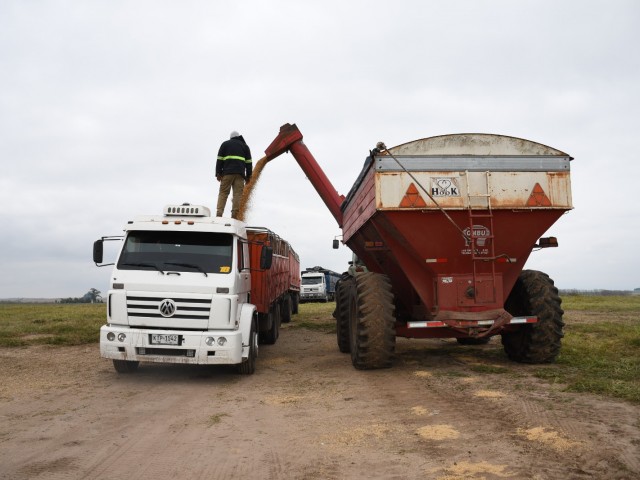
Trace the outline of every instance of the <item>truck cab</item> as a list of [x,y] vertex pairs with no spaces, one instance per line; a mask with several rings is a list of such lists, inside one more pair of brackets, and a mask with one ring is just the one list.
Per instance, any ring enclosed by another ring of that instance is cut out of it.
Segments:
[[[166,206],[162,216],[140,216],[126,225],[121,249],[113,267],[107,299],[107,322],[100,330],[100,351],[102,357],[112,359],[116,370],[123,373],[135,370],[140,361],[167,363],[202,364],[237,364],[241,373],[254,373],[258,344],[258,329],[255,306],[250,303],[251,275],[247,232],[244,222],[222,217],[212,217],[208,207],[184,204]],[[94,262],[102,263],[103,238],[94,244]],[[264,247],[262,267],[269,268],[269,247]]]
[[302,302],[309,301],[318,301],[327,302],[332,299],[328,291],[324,273],[318,272],[307,272],[302,274],[300,298]]

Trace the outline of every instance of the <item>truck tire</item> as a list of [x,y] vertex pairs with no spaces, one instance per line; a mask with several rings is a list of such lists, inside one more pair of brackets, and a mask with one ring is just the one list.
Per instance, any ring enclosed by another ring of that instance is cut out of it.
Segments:
[[298,314],[299,308],[299,293],[294,293],[292,296],[292,314]]
[[257,327],[254,320],[252,324],[249,337],[250,344],[249,351],[249,355],[247,359],[238,365],[238,373],[245,375],[249,375],[254,373],[256,368],[256,361],[258,354],[258,336]]
[[114,359],[113,362],[114,369],[119,373],[123,373],[123,374],[135,372],[138,368],[140,362],[138,361],[118,360]]
[[354,288],[355,282],[354,278],[350,276],[343,276],[336,285],[336,306],[333,315],[336,320],[336,330],[338,347],[340,352],[345,353],[350,353],[349,323],[349,298],[351,294],[351,290]]
[[562,330],[564,325],[562,318],[564,312],[561,307],[561,300],[553,281],[545,273],[533,270],[525,270],[521,272],[505,304],[505,309],[514,316],[523,316],[534,315],[538,317],[538,322],[533,324],[526,324],[520,327],[515,331],[502,334],[502,342],[505,352],[511,360],[523,363],[549,363],[554,361],[559,353],[561,346],[561,340],[564,335]]
[[292,316],[292,302],[290,294],[286,294],[283,298],[281,305],[282,319],[282,323],[287,323],[291,322]]
[[275,344],[279,336],[279,329],[281,321],[280,305],[277,301],[272,307],[269,313],[270,316],[272,316],[271,328],[264,334],[264,338],[263,343],[272,345]]
[[358,369],[369,369],[388,368],[392,364],[395,348],[395,316],[394,299],[389,278],[385,275],[371,272],[356,273],[355,282],[355,288],[350,289],[349,305],[350,351],[353,366]]

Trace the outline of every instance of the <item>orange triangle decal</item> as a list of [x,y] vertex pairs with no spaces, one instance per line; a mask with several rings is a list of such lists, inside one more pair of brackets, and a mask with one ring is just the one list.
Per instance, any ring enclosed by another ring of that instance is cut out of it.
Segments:
[[404,196],[399,206],[405,208],[418,207],[426,207],[426,204],[413,183],[411,183]]
[[552,206],[551,202],[542,188],[539,183],[536,183],[530,196],[527,202],[526,206],[537,207],[543,206],[545,207]]

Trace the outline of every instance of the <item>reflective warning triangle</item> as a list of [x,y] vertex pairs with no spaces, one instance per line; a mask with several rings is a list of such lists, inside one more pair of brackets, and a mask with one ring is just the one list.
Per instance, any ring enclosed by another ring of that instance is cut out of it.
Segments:
[[417,207],[427,207],[425,202],[418,191],[414,183],[411,183],[407,190],[405,195],[402,200],[399,206],[404,208]]
[[551,202],[542,188],[539,183],[536,183],[526,205],[531,207],[544,206],[552,206]]

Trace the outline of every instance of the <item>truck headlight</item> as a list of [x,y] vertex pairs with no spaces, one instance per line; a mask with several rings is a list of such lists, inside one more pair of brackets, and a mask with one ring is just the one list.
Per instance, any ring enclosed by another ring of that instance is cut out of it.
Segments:
[[214,337],[206,337],[205,341],[206,345],[211,346],[213,345],[215,341]]
[[126,340],[126,335],[123,333],[119,333],[118,335],[118,339],[120,342],[124,342],[125,338]]
[[115,339],[115,334],[112,332],[108,332],[106,336],[108,341],[114,341]]
[[227,343],[227,339],[224,337],[220,337],[219,339],[218,337],[217,343],[219,346],[223,346]]

